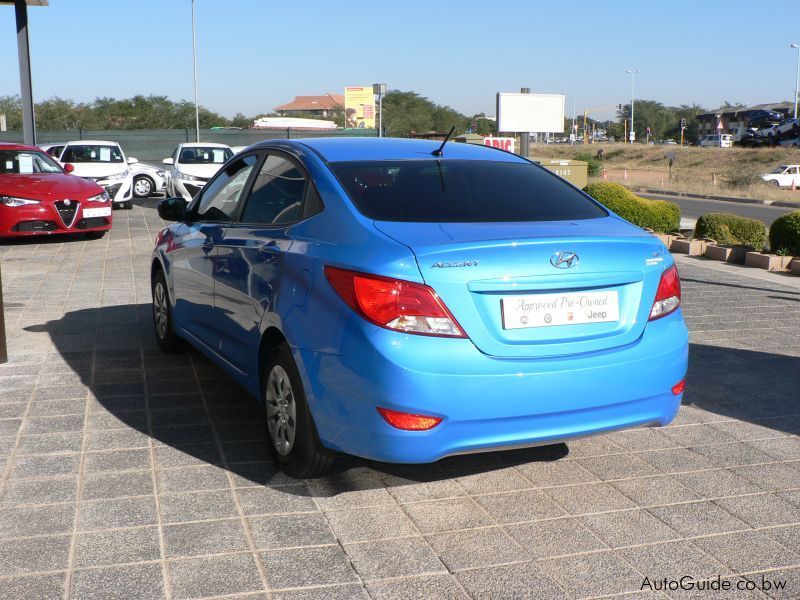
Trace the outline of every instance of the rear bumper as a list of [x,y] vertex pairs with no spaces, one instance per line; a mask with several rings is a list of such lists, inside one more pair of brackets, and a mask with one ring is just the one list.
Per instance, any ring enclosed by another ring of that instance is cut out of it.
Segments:
[[[343,348],[359,348],[340,355],[294,350],[311,408],[323,444],[333,449],[375,460],[404,463],[427,463],[455,454],[550,443],[643,425],[666,425],[675,417],[682,397],[673,395],[670,388],[685,377],[688,357],[688,335],[679,311],[671,316],[648,324],[644,335],[636,342],[615,350],[564,358],[538,359],[496,359],[480,353],[469,340],[425,338],[380,330],[356,344],[343,343]],[[427,432],[408,432],[391,427],[378,415],[376,407],[441,417],[443,422]]]

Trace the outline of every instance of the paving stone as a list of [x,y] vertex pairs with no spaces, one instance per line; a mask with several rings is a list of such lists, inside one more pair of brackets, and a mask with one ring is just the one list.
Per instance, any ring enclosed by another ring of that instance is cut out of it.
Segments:
[[64,433],[37,435],[22,435],[17,452],[18,455],[33,454],[40,454],[64,452],[80,452],[83,442],[83,435],[80,431],[71,433]]
[[130,565],[78,570],[73,574],[71,598],[132,600],[136,599],[147,600],[165,597],[164,583],[160,564],[146,564],[142,565]]
[[77,485],[77,477],[72,476],[52,477],[31,479],[27,478],[18,479],[12,478],[8,483],[5,494],[2,499],[2,504],[19,505],[29,505],[72,502],[76,501]]
[[47,575],[36,574],[38,575],[15,577],[7,579],[0,579],[0,596],[6,600],[28,600],[34,598],[39,598],[43,599],[52,598],[60,598],[64,596],[65,574]]
[[121,450],[98,452],[90,452],[86,454],[84,467],[86,473],[92,473],[135,470],[150,469],[150,453],[148,449],[142,448],[143,449]]
[[241,521],[237,519],[227,519],[223,520],[164,525],[163,531],[165,550],[168,557],[188,556],[231,552],[248,549],[248,547]]
[[490,491],[497,492],[529,489],[534,486],[529,480],[523,477],[513,468],[507,468],[472,474],[460,477],[457,480],[469,494],[478,494]]
[[736,530],[748,529],[747,524],[733,516],[718,506],[710,502],[695,502],[650,508],[647,510],[679,533],[689,536],[708,535]]
[[800,525],[795,524],[783,527],[775,527],[762,530],[762,533],[775,540],[791,550],[795,550],[800,547]]
[[0,507],[0,537],[9,538],[38,535],[46,535],[72,532],[74,522],[75,504],[60,504],[40,507]]
[[238,594],[263,590],[263,584],[254,557],[247,553],[169,561],[168,566],[173,598],[182,599]]
[[565,518],[533,523],[517,524],[507,527],[506,531],[534,558],[541,558],[604,549],[608,547],[605,543],[592,533],[576,519]]
[[358,578],[347,556],[339,545],[285,550],[280,550],[262,554],[261,558],[267,573],[267,580],[270,588],[276,589],[357,582]]
[[406,505],[405,509],[412,520],[423,534],[433,533],[491,525],[495,523],[479,506],[472,498],[456,498],[415,503]]
[[437,556],[423,538],[416,537],[372,542],[363,542],[344,545],[344,549],[350,558],[355,569],[363,580],[369,580],[447,572],[445,568]]
[[733,472],[752,482],[762,489],[771,491],[782,490],[793,488],[800,488],[800,469],[794,468],[788,464],[771,464],[767,465],[762,465],[733,468]]
[[17,457],[14,462],[14,467],[12,473],[12,477],[16,478],[35,477],[43,477],[65,475],[78,475],[80,464],[80,454],[69,454],[67,455],[25,455]]
[[86,475],[82,493],[82,500],[108,499],[120,497],[150,495],[154,492],[151,471],[131,471],[122,473],[99,473]]
[[755,449],[752,445],[739,442],[732,443],[698,446],[691,449],[695,452],[704,455],[713,463],[717,466],[726,468],[753,464],[773,462],[774,458],[765,453]]
[[679,539],[680,535],[644,510],[635,510],[631,511],[622,511],[585,516],[579,520],[598,537],[613,548]]
[[315,480],[308,483],[312,495],[316,500],[320,508],[327,510],[346,508],[354,508],[384,504],[394,504],[393,500],[384,487],[380,480],[373,478],[366,479]]
[[585,555],[557,558],[541,561],[537,564],[545,573],[564,587],[570,596],[579,597],[590,595],[618,594],[624,592],[639,591],[642,581],[641,575],[629,566],[627,562],[619,555],[613,552],[602,552]]
[[313,588],[283,590],[281,591],[272,591],[270,597],[274,600],[371,600],[366,591],[360,584],[325,586]]
[[554,461],[537,462],[520,465],[516,468],[538,488],[600,481],[598,477],[581,466],[578,461],[568,460]]
[[342,542],[351,542],[417,535],[417,531],[412,523],[399,507],[389,505],[364,508],[346,509],[326,512],[326,517],[337,538]]
[[688,541],[680,540],[667,543],[654,544],[622,549],[618,551],[632,566],[652,582],[668,579],[674,581],[688,575],[697,580],[731,574],[731,570],[709,555],[696,545]]
[[626,479],[657,474],[656,469],[645,461],[632,454],[617,455],[584,458],[577,461],[585,468],[596,475],[599,478],[605,481],[617,479]]
[[141,527],[143,528],[123,529],[78,534],[75,544],[75,567],[83,567],[160,560],[161,556],[158,529],[154,527]]
[[159,500],[162,519],[164,523],[238,517],[238,512],[232,492],[228,490],[217,490],[219,491],[182,493],[176,494],[164,494],[160,496]]
[[68,534],[63,536],[42,537],[14,540],[0,540],[0,577],[4,577],[43,571],[54,571],[65,570],[67,566],[71,538]]
[[757,450],[778,460],[800,460],[800,438],[796,437],[783,437],[779,438],[747,441],[747,445],[751,446]]
[[498,494],[492,494],[474,497],[474,499],[496,522],[504,524],[517,522],[532,521],[567,515],[566,511],[555,504],[544,492],[537,490],[524,490],[520,491]]
[[794,505],[774,494],[761,494],[757,495],[742,496],[715,500],[716,504],[743,521],[756,528],[800,522],[800,507]]
[[674,474],[673,478],[686,488],[690,490],[700,497],[711,498],[744,494],[760,492],[757,486],[729,470],[718,469],[702,472]]
[[155,463],[158,468],[162,468],[188,466],[197,466],[218,465],[222,462],[215,443],[204,443],[195,445],[183,446],[180,448],[176,448],[165,446],[161,446],[154,448]]
[[331,531],[327,521],[323,515],[318,513],[258,517],[249,517],[248,521],[256,547],[263,550],[329,544],[337,540]]
[[758,531],[747,531],[697,539],[694,542],[709,554],[730,567],[737,573],[741,573],[800,564],[800,556],[795,551],[788,549],[763,533]]
[[715,468],[716,466],[713,462],[703,455],[686,448],[672,448],[674,449],[657,450],[638,453],[637,456],[649,463],[662,473],[676,473],[690,471],[696,471]]
[[537,564],[528,562],[518,564],[478,569],[462,572],[455,575],[459,582],[471,597],[480,600],[491,600],[497,598],[508,598],[537,600],[541,598],[558,599],[568,597],[560,586],[543,572]]
[[642,428],[638,429],[621,431],[608,435],[607,439],[624,450],[633,451],[653,450],[678,447],[678,443],[666,436],[660,428]]
[[202,491],[218,489],[228,489],[230,485],[225,469],[214,466],[201,466],[197,467],[188,467],[164,469],[157,471],[160,494],[194,491]]
[[78,527],[82,530],[92,530],[122,527],[130,527],[156,524],[157,520],[155,499],[152,495],[134,498],[128,498],[83,502],[80,507]]
[[141,448],[146,448],[149,444],[149,435],[133,429],[118,429],[116,430],[102,430],[90,431],[88,435],[88,445],[87,450],[92,451]]
[[241,488],[236,491],[242,509],[246,515],[261,515],[281,513],[316,512],[317,508],[306,485],[304,483],[289,486]]
[[698,495],[689,490],[672,477],[665,475],[661,476],[615,481],[610,484],[639,506],[644,507],[659,505],[670,504],[699,499]]
[[450,572],[473,568],[484,567],[514,562],[527,559],[527,553],[511,539],[505,531],[499,527],[486,528],[432,535],[426,538]]
[[591,484],[554,488],[549,488],[544,491],[556,504],[570,514],[575,515],[587,514],[612,510],[626,509],[635,507],[634,503],[608,483]]

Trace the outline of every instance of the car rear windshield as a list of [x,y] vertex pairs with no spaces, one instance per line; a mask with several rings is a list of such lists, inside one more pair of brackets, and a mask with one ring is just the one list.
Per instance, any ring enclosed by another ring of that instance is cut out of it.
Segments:
[[71,145],[66,147],[60,160],[63,163],[123,163],[123,157],[121,150],[118,146],[103,145]]
[[492,161],[452,160],[407,160],[399,161],[338,162],[330,164],[331,168],[360,212],[366,216],[379,221],[424,222],[520,222],[593,219],[609,215],[604,209],[558,177],[533,164]]

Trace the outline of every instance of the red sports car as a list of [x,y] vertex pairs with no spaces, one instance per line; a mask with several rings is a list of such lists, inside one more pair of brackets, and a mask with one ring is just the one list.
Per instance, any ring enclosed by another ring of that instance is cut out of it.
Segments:
[[112,208],[108,194],[96,183],[69,174],[70,167],[63,168],[41,149],[27,145],[0,143],[0,238],[21,236],[75,233],[84,233],[89,237],[100,238],[112,227]]

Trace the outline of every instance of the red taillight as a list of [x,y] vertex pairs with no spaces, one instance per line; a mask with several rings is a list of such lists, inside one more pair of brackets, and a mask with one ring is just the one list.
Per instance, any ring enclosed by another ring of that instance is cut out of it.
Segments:
[[325,271],[326,277],[334,289],[350,307],[364,318],[375,324],[385,328],[414,334],[449,337],[466,337],[462,329],[434,291],[426,285],[326,266]]
[[681,286],[677,269],[674,265],[663,272],[661,278],[654,302],[651,310],[649,320],[654,320],[665,316],[675,311],[680,306],[681,300]]
[[392,426],[399,429],[413,431],[423,431],[431,429],[439,424],[442,420],[441,418],[416,414],[406,413],[378,407],[377,409],[386,422]]
[[681,381],[674,385],[671,389],[672,393],[676,396],[680,395],[684,391],[685,385],[685,379],[682,379]]

